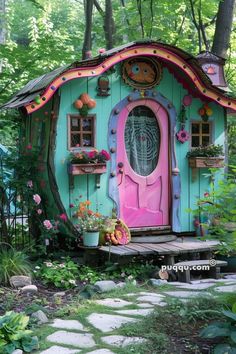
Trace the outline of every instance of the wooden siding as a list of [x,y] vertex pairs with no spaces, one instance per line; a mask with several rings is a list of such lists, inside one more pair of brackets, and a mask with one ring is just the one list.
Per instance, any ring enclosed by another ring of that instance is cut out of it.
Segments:
[[[67,143],[67,114],[79,113],[73,106],[73,102],[78,98],[81,93],[86,92],[96,100],[97,104],[96,108],[89,110],[89,114],[96,114],[96,124],[97,128],[96,139],[98,149],[104,149],[108,150],[108,134],[107,136],[108,122],[111,111],[115,105],[132,92],[132,88],[126,85],[120,77],[118,66],[117,73],[109,75],[110,85],[110,96],[106,97],[97,97],[97,77],[91,78],[77,79],[69,82],[63,85],[60,90],[61,100],[58,121],[55,156],[56,178],[61,199],[69,216],[71,212],[69,205],[71,203],[75,203],[81,200],[90,199],[94,208],[107,215],[111,215],[113,204],[111,200],[108,196],[108,186],[110,175],[109,163],[107,174],[101,175],[101,189],[95,189],[95,175],[75,177],[74,189],[70,191],[67,169],[67,158],[69,154]],[[183,144],[176,142],[176,149],[178,164],[180,170],[182,193],[180,210],[181,228],[182,232],[193,230],[192,216],[186,212],[186,208],[193,208],[196,202],[196,198],[203,195],[209,188],[209,179],[203,175],[209,172],[206,168],[198,171],[196,180],[192,182],[192,172],[188,165],[186,154],[190,148],[190,141]],[[162,79],[156,89],[169,100],[172,101],[178,114],[181,107],[182,99],[187,92],[165,68]],[[213,116],[210,118],[213,122],[213,142],[220,144],[224,144],[224,113],[223,108],[214,103],[210,103],[210,106],[213,110]],[[191,106],[187,107],[187,113],[188,119],[186,123],[185,129],[190,130],[189,123],[191,119],[195,121],[200,119],[198,113],[198,109],[202,106],[202,102],[198,99],[193,99]],[[177,123],[177,132],[180,127],[180,123]],[[37,111],[33,116],[40,114]]]

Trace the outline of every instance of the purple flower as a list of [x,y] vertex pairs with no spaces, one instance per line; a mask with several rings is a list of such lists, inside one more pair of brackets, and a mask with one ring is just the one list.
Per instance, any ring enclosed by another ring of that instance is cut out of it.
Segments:
[[186,130],[182,129],[176,134],[176,136],[178,141],[182,143],[184,143],[189,140],[190,136],[188,132]]

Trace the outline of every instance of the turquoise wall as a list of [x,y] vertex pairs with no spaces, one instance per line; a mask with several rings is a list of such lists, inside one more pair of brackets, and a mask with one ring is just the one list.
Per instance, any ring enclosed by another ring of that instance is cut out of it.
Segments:
[[[131,92],[132,88],[125,84],[118,74],[115,73],[109,76],[110,84],[110,96],[106,97],[101,97],[97,96],[97,77],[73,80],[64,84],[60,90],[61,98],[57,129],[55,156],[56,179],[62,201],[69,216],[71,212],[69,206],[71,203],[76,204],[80,201],[89,199],[92,203],[93,209],[97,209],[102,213],[106,215],[110,215],[113,207],[113,203],[108,196],[108,184],[110,171],[108,162],[108,173],[101,176],[101,189],[95,189],[95,175],[79,176],[74,177],[74,189],[69,190],[69,182],[67,170],[67,160],[69,153],[67,146],[67,114],[79,112],[74,108],[73,103],[82,93],[86,92],[97,101],[97,106],[88,112],[96,115],[96,149],[108,149],[108,142],[107,131],[109,116],[114,106]],[[188,161],[186,155],[190,148],[190,142],[182,144],[176,140],[176,149],[178,164],[180,170],[182,190],[181,204],[180,208],[182,231],[188,231],[193,230],[192,215],[186,212],[186,208],[193,208],[197,198],[209,190],[209,179],[204,176],[209,171],[206,169],[198,169],[197,178],[192,182],[192,172],[188,165]],[[181,107],[183,97],[187,92],[168,70],[164,68],[161,83],[155,88],[173,103],[178,114]],[[213,142],[219,144],[223,144],[225,139],[224,132],[224,109],[217,105],[211,102],[210,106],[213,110],[213,114],[210,120],[213,120]],[[198,114],[198,110],[204,103],[198,99],[193,99],[191,106],[187,107],[187,115],[188,119],[186,123],[185,129],[189,131],[190,121],[192,120],[196,121],[201,119]],[[177,132],[181,126],[177,121]]]

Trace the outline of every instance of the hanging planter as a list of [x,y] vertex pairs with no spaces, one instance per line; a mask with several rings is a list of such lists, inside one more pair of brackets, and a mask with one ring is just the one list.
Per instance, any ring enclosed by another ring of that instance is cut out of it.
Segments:
[[96,107],[96,101],[90,97],[87,93],[82,93],[79,97],[79,99],[75,100],[74,105],[75,108],[78,109],[82,117],[83,116],[87,116],[89,110]]

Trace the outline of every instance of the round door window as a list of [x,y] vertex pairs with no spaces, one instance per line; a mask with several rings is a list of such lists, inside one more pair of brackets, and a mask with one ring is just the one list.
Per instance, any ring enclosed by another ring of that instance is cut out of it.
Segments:
[[142,176],[147,176],[151,174],[155,169],[158,163],[159,154],[160,146],[160,131],[159,127],[158,122],[154,113],[151,109],[145,106],[136,106],[129,114],[126,122],[125,131],[125,144],[127,156],[130,164],[133,170],[138,174]]

